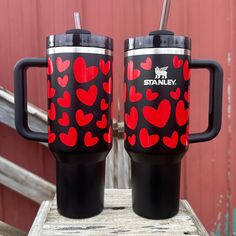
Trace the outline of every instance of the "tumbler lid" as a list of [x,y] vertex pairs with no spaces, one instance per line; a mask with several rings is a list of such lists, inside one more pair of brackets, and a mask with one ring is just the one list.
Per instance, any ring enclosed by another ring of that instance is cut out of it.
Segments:
[[49,35],[47,38],[47,44],[46,46],[48,50],[48,48],[57,47],[79,46],[80,47],[95,47],[113,50],[113,39],[107,36],[92,35],[90,31],[85,29],[82,29],[80,25],[80,20],[79,13],[75,12],[77,13],[74,13],[74,19],[76,28],[67,30],[65,34],[53,35]]
[[157,31],[153,31],[148,34],[150,35],[174,35],[174,32],[166,30],[155,30]]
[[66,34],[91,34],[91,32],[87,30],[83,29],[70,29],[66,31]]
[[187,49],[191,50],[191,40],[189,37],[183,36],[174,35],[174,32],[166,30],[157,30],[149,33],[149,35],[129,38],[125,40],[125,51],[137,49],[148,48],[180,48]]

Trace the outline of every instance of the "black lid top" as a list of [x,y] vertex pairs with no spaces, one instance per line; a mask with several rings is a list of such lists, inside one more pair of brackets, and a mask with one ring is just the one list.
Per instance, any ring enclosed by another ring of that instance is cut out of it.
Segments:
[[132,38],[129,38],[125,40],[125,51],[136,49],[147,48],[180,48],[187,49],[191,50],[191,40],[189,37],[183,36],[175,36],[173,32],[165,30],[159,30],[151,32],[150,33],[150,34],[146,36],[140,36]]
[[91,34],[91,32],[87,30],[83,29],[70,29],[66,31],[66,34]]
[[105,36],[92,35],[90,31],[83,29],[72,29],[66,31],[66,34],[54,35],[49,35],[47,38],[47,44],[46,46],[48,50],[48,48],[57,47],[72,46],[91,47],[95,47],[113,50],[113,42],[112,38]]

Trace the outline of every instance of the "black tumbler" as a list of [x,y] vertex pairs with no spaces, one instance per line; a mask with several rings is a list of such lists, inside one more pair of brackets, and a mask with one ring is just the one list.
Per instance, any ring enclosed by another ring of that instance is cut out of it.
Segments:
[[[111,115],[112,95],[112,58],[113,43],[111,38],[104,36],[98,36],[92,35],[89,31],[81,29],[68,30],[66,34],[58,35],[51,35],[47,37],[47,58],[24,58],[17,62],[14,69],[15,97],[15,123],[17,131],[25,138],[41,142],[48,142],[51,151],[56,159],[57,191],[57,204],[59,213],[66,217],[75,218],[82,218],[94,216],[102,211],[104,200],[105,159],[112,146],[112,119]],[[28,125],[27,112],[27,95],[26,72],[29,67],[47,67],[48,111],[48,133],[35,132],[31,130]]]
[[[181,160],[188,148],[189,143],[208,141],[214,138],[220,130],[221,126],[222,100],[222,90],[223,74],[221,66],[217,62],[210,60],[191,60],[191,43],[190,38],[183,36],[175,36],[173,32],[162,30],[152,32],[146,36],[130,38],[125,41],[125,77],[124,88],[125,110],[125,131],[124,135],[125,143],[125,148],[131,158],[132,174],[132,194],[133,208],[134,212],[143,217],[154,219],[162,219],[172,217],[178,213],[179,203]],[[208,127],[206,131],[202,133],[190,134],[188,130],[189,116],[189,98],[190,68],[197,69],[208,69],[210,73],[210,90]]]

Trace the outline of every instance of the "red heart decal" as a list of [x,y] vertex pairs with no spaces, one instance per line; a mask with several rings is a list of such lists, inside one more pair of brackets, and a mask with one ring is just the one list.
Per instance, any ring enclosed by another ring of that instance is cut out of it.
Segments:
[[186,91],[184,94],[184,97],[187,102],[189,102],[189,89],[187,93]]
[[126,141],[127,135],[124,131],[124,141]]
[[74,127],[70,127],[72,128],[69,128],[68,133],[61,133],[60,132],[59,137],[61,141],[61,142],[67,146],[71,147],[75,146],[77,139],[77,131]]
[[74,65],[74,75],[77,82],[81,83],[85,83],[90,81],[96,78],[98,74],[98,68],[96,66],[92,66],[88,67],[87,68],[85,60],[81,57],[79,57],[75,60]]
[[68,75],[64,75],[63,79],[62,77],[58,77],[57,80],[58,84],[62,87],[65,87],[67,85],[68,81]]
[[178,100],[180,96],[180,88],[178,88],[174,91],[170,91],[170,95],[174,100]]
[[53,73],[53,64],[50,58],[48,58],[48,62],[47,73],[48,75],[52,75]]
[[103,114],[102,117],[102,119],[96,122],[97,128],[98,126],[101,130],[102,129],[106,128],[107,124],[107,118],[105,114]]
[[136,135],[134,134],[130,135],[132,136],[128,136],[128,141],[132,147],[133,146],[134,146],[136,142]]
[[147,89],[146,92],[146,99],[149,101],[155,100],[159,95],[159,93],[157,92],[152,92],[152,90],[151,89]]
[[95,145],[95,143],[96,145],[98,141],[98,137],[93,137],[91,132],[90,131],[86,133],[84,137],[84,142],[85,146],[90,147]]
[[125,114],[125,122],[128,127],[133,130],[136,128],[138,120],[138,112],[136,108],[134,107],[133,106],[130,110],[130,114]]
[[93,114],[92,113],[88,113],[86,114],[82,111],[84,110],[78,109],[76,112],[75,117],[77,122],[79,126],[85,126],[91,122],[93,118]]
[[161,101],[157,109],[154,108],[150,106],[145,106],[143,109],[143,114],[145,119],[151,124],[157,127],[162,128],[166,125],[169,119],[171,111],[171,106],[170,102],[166,99],[165,99]]
[[124,102],[126,102],[126,98],[127,88],[126,83],[124,83],[124,88],[123,86],[124,92]]
[[142,128],[140,131],[139,135],[140,143],[143,148],[147,148],[156,145],[159,140],[159,136],[157,134],[149,135],[148,130],[146,128]]
[[163,138],[163,142],[167,147],[172,148],[176,148],[178,141],[178,135],[177,131],[174,131],[171,136],[171,137],[166,136]]
[[131,102],[135,102],[139,101],[142,97],[142,93],[140,93],[136,92],[136,90],[135,85],[132,85],[130,89],[129,98]]
[[109,132],[108,133],[104,133],[103,136],[104,140],[108,143],[111,143],[112,141],[112,128],[110,125],[109,130]]
[[178,68],[182,66],[183,62],[183,60],[178,58],[178,56],[174,56],[173,59],[173,64],[175,68]]
[[50,129],[49,125],[48,128],[48,142],[49,144],[54,142],[56,138],[56,134],[51,132]]
[[189,80],[190,76],[189,62],[187,60],[184,62],[183,71],[184,80]]
[[128,80],[133,80],[137,79],[140,75],[141,71],[140,73],[140,70],[136,69],[134,69],[133,65],[133,61],[129,61],[128,63],[127,72],[127,76]]
[[57,68],[59,72],[64,72],[70,65],[70,61],[68,60],[62,61],[61,57],[57,57],[56,62]]
[[69,92],[65,91],[63,94],[63,97],[62,98],[58,98],[57,101],[60,106],[66,108],[70,107],[71,101],[71,97]]
[[55,94],[56,90],[55,89],[50,87],[50,82],[48,79],[48,87],[47,85],[48,89],[47,87],[48,95],[48,97],[49,99],[53,97]]
[[150,57],[147,57],[145,62],[142,62],[140,65],[142,69],[146,70],[150,70],[152,67],[152,61]]
[[62,126],[68,126],[70,122],[70,120],[68,114],[65,112],[63,112],[62,115],[62,117],[58,119],[58,123]]
[[188,140],[187,135],[181,135],[180,139],[181,143],[185,146],[188,146]]
[[99,61],[99,65],[101,70],[104,75],[107,75],[108,74],[110,70],[110,66],[111,64],[109,60],[105,63],[105,61],[101,59]]
[[185,109],[185,105],[183,100],[181,100],[177,103],[176,107],[176,111],[175,113],[176,117],[176,121],[179,126],[182,126],[186,124],[188,120],[189,112],[189,108]]
[[108,81],[109,82],[104,82],[103,85],[103,89],[109,94],[111,94],[112,90],[112,78],[110,77]]
[[109,109],[108,108],[108,102],[107,104],[105,98],[102,98],[100,105],[100,109],[103,110]]
[[50,144],[54,142],[56,138],[56,134],[54,133],[48,133],[48,143]]
[[48,111],[48,118],[51,120],[55,120],[56,118],[56,109],[54,103],[51,103],[50,105],[50,109]]
[[85,90],[80,88],[76,90],[76,94],[79,100],[83,103],[88,106],[92,106],[96,100],[97,96],[98,90],[96,85],[92,85],[88,90],[88,91]]

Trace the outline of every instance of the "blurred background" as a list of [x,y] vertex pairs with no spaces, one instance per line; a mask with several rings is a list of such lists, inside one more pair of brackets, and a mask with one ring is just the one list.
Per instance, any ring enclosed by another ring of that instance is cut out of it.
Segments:
[[[181,198],[187,199],[207,230],[213,235],[236,235],[236,118],[236,105],[235,101],[236,91],[236,66],[236,0],[172,0],[168,25],[168,29],[173,30],[175,34],[188,36],[192,38],[192,58],[213,59],[219,62],[224,70],[223,120],[221,132],[213,141],[196,144],[191,144],[188,152],[182,162],[181,191]],[[6,90],[13,92],[13,66],[21,57],[46,57],[46,36],[50,34],[60,34],[73,27],[73,12],[79,11],[82,19],[82,27],[90,30],[95,34],[111,36],[114,40],[114,101],[120,101],[119,106],[115,106],[114,121],[123,122],[123,94],[121,88],[123,84],[123,40],[132,36],[145,35],[158,28],[162,5],[162,0],[41,0],[0,0],[0,90],[7,94]],[[7,122],[14,118],[12,111],[5,108],[0,125],[0,156],[18,165],[50,182],[55,183],[55,162],[47,147],[39,143],[25,140],[17,134],[13,126]],[[33,221],[39,207],[37,203],[3,185],[0,185],[0,220],[24,230],[28,231]],[[203,131],[207,127],[209,87],[208,72],[204,71],[194,71],[191,78],[190,127],[190,132]],[[130,188],[129,169],[129,164],[127,156],[122,149],[123,148],[122,139],[115,138],[114,149],[108,157],[106,187]],[[45,69],[32,69],[29,74],[28,85],[28,101],[41,109],[46,110],[46,97],[47,93]],[[1,106],[6,98],[0,96]]]

